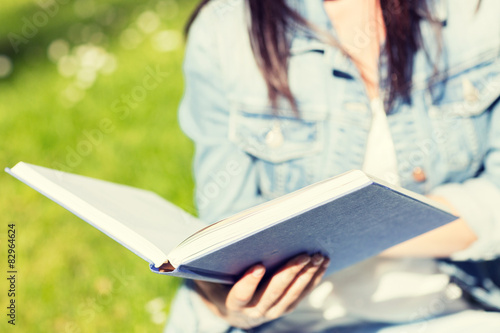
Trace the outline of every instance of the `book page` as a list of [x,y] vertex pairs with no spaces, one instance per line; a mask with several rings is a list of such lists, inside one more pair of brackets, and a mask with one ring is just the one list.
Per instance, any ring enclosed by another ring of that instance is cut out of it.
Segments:
[[[206,225],[199,220],[152,192],[131,187],[82,176],[72,174],[24,163],[19,163],[10,171],[21,180],[74,213],[119,242],[146,260],[157,263],[159,259],[158,250],[162,252],[164,257],[176,246],[190,235]],[[97,214],[93,213],[94,209],[101,213]],[[88,205],[82,204],[81,200]]]

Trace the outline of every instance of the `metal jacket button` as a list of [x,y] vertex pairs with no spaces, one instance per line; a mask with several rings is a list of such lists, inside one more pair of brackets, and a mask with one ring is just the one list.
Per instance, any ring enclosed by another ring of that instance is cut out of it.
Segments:
[[280,147],[283,143],[284,142],[284,138],[280,128],[279,125],[274,125],[272,129],[266,134],[265,141],[268,147],[272,148],[276,148]]
[[462,81],[463,90],[463,94],[466,101],[469,102],[474,102],[478,101],[479,97],[479,93],[475,86],[473,85],[471,81],[465,78]]
[[421,167],[415,167],[413,170],[412,174],[413,178],[415,181],[420,183],[425,181],[426,179],[426,175],[424,171]]

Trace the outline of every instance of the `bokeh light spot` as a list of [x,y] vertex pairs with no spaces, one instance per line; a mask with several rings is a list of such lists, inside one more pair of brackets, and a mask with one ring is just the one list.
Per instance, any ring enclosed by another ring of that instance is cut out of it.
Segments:
[[153,46],[157,51],[162,52],[169,52],[178,49],[181,45],[182,40],[182,36],[180,32],[175,30],[163,30],[154,35],[152,42],[153,42]]
[[165,311],[164,312],[165,304],[166,306],[165,301],[161,298],[155,298],[146,303],[145,307],[148,312],[150,313],[151,317],[151,321],[155,323],[156,324],[163,324],[167,319],[167,315]]
[[141,34],[135,29],[131,28],[128,28],[121,33],[120,38],[120,43],[123,48],[128,49],[133,49],[135,48],[142,42],[143,38]]
[[71,56],[67,55],[60,58],[58,62],[58,70],[59,74],[65,77],[69,77],[74,76],[78,69],[78,63],[77,59],[73,56]]
[[151,33],[158,29],[160,25],[160,20],[158,16],[158,15],[151,11],[146,11],[142,13],[138,17],[137,21],[137,25],[142,32],[145,33]]
[[110,54],[107,54],[105,58],[105,61],[101,69],[100,70],[101,73],[106,74],[110,74],[114,72],[116,70],[117,66],[117,61],[115,56]]
[[164,1],[159,1],[156,5],[156,12],[162,17],[166,19],[171,19],[175,18],[178,14],[179,10],[177,2],[173,0],[162,0]]
[[153,323],[160,325],[165,323],[167,319],[167,314],[164,312],[159,312],[152,314],[151,318]]
[[69,44],[67,41],[60,39],[56,39],[58,40],[55,40],[49,45],[48,50],[48,56],[50,60],[56,63],[64,56],[68,55],[69,51]]
[[93,84],[96,79],[96,73],[94,69],[92,68],[83,68],[78,71],[77,76],[77,81],[76,83],[79,88],[86,89],[90,88]]
[[12,72],[13,68],[13,66],[12,62],[9,57],[8,57],[4,55],[0,55],[0,78],[4,78],[8,76]]
[[76,0],[74,3],[74,10],[75,14],[81,18],[88,18],[95,14],[95,5],[93,1],[91,0]]
[[73,104],[78,102],[83,99],[85,93],[86,92],[77,87],[72,85],[69,85],[62,93],[64,98],[69,102],[73,103]]

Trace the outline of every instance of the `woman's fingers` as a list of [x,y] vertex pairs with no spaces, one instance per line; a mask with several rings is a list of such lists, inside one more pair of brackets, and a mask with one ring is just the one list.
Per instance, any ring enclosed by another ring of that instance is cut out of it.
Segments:
[[230,286],[199,281],[196,282],[197,288],[202,297],[213,312],[239,327],[254,327],[272,319],[277,318],[294,308],[297,303],[312,289],[318,284],[326,269],[328,260],[319,254],[312,256],[306,255],[301,255],[292,259],[266,281],[262,282],[265,272],[265,268],[262,264],[254,266],[247,271],[240,280],[231,287]]
[[293,282],[289,286],[280,299],[276,302],[267,311],[266,315],[271,318],[276,318],[286,313],[291,306],[293,304],[300,301],[307,292],[309,286],[314,283],[314,282],[323,269],[323,263],[325,259],[321,254],[315,254],[312,258],[310,263],[298,274]]
[[227,296],[226,303],[226,307],[231,310],[238,310],[244,308],[253,298],[258,286],[264,275],[265,271],[265,267],[261,265],[256,265],[248,270],[238,282],[236,282],[229,292]]
[[260,290],[254,301],[254,306],[260,313],[265,314],[275,303],[281,299],[288,288],[301,272],[311,261],[311,256],[303,254],[305,255],[300,255],[289,261],[285,266],[272,276],[270,280],[266,286]]
[[328,258],[325,258],[320,268],[318,269],[313,278],[307,286],[302,293],[303,294],[292,303],[284,310],[284,313],[287,313],[293,310],[303,298],[307,296],[321,281],[329,265],[330,261]]

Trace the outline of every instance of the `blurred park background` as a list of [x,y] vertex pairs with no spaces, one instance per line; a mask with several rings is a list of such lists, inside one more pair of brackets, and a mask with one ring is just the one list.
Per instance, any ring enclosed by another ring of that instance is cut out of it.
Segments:
[[[188,211],[195,214],[192,199],[193,183],[190,170],[193,148],[191,143],[181,132],[177,123],[177,107],[184,89],[181,68],[184,47],[183,26],[197,1],[191,0],[154,0],[141,2],[126,0],[9,0],[0,2],[0,165],[2,169],[23,161],[151,190]],[[8,286],[5,277],[1,279],[0,288],[1,315],[0,332],[160,332],[166,322],[170,303],[181,280],[151,273],[146,262],[67,211],[5,173],[0,172],[0,210],[3,215],[0,231],[0,255],[3,275],[7,275],[7,228],[10,223],[16,224],[16,326],[7,324]]]

